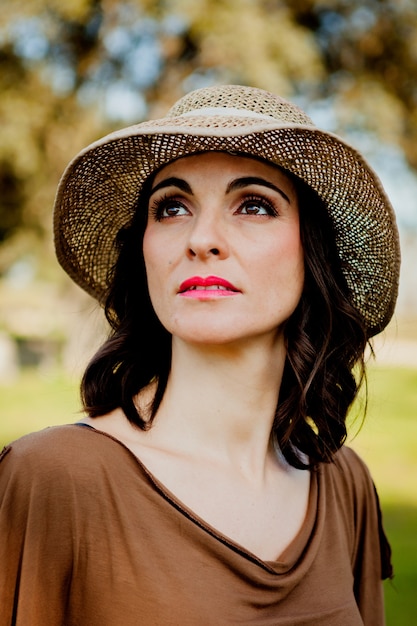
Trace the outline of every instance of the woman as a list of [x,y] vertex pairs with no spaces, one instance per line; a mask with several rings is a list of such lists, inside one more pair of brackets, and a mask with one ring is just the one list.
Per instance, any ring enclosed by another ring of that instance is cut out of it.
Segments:
[[85,416],[78,424],[52,428],[25,437],[5,449],[0,466],[1,514],[1,624],[34,625],[198,624],[379,625],[384,623],[381,579],[391,575],[389,547],[383,531],[375,488],[363,462],[344,445],[346,415],[363,377],[365,345],[391,318],[397,294],[399,263],[398,237],[392,208],[375,174],[357,152],[336,136],[316,129],[301,109],[269,93],[248,87],[226,86],[201,89],[182,98],[165,118],[121,130],[84,149],[67,168],[56,196],[55,229],[57,256],[69,276],[104,305],[113,332],[87,367],[81,386]]

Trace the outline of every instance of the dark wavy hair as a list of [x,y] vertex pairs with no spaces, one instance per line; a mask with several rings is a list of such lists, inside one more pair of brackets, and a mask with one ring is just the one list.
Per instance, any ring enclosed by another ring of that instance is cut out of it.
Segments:
[[[305,282],[302,296],[295,311],[285,325],[287,354],[276,410],[272,436],[288,463],[299,468],[310,468],[321,462],[330,462],[346,438],[346,415],[365,377],[364,353],[367,342],[366,328],[360,314],[351,303],[335,242],[334,229],[324,203],[310,187],[290,173],[285,172],[295,182],[300,210],[300,228],[305,260]],[[84,409],[90,417],[99,417],[120,406],[130,423],[144,430],[150,428],[165,391],[171,364],[171,336],[156,316],[149,297],[142,247],[151,181],[147,181],[142,191],[132,223],[120,231],[117,238],[118,260],[109,275],[109,289],[105,304],[105,313],[111,328],[111,334],[89,363],[82,379],[81,394]],[[140,415],[133,397],[151,382],[156,382],[156,392],[147,418]]]

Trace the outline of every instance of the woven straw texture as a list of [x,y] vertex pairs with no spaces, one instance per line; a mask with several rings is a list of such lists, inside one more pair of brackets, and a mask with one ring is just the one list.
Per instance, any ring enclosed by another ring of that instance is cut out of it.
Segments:
[[262,90],[239,86],[221,86],[197,90],[181,99],[163,119],[143,123],[112,133],[83,150],[69,165],[61,180],[55,203],[54,222],[55,243],[58,260],[73,280],[102,303],[107,289],[107,272],[116,260],[115,238],[120,228],[130,223],[136,208],[139,194],[145,180],[160,167],[175,159],[203,151],[224,151],[263,158],[292,172],[313,188],[325,202],[334,225],[337,245],[352,302],[362,315],[372,336],[384,328],[393,314],[398,288],[400,251],[394,212],[376,175],[360,154],[337,136],[317,129],[303,111],[289,102]]

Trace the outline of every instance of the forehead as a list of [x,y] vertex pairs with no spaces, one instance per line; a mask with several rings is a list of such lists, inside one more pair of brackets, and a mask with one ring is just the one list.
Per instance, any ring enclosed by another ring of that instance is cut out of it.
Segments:
[[295,187],[291,178],[278,166],[269,162],[243,155],[237,155],[224,152],[216,152],[212,151],[188,156],[180,158],[168,164],[160,169],[156,174],[154,178],[154,183],[157,184],[165,178],[175,175],[186,178],[199,177],[204,178],[212,176],[233,177],[258,175],[270,180],[274,180],[286,185],[291,189],[295,191]]

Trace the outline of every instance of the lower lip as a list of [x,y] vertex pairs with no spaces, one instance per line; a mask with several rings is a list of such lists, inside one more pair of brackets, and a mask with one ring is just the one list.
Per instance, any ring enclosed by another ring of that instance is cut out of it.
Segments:
[[239,292],[228,290],[188,290],[178,294],[182,297],[190,299],[205,300],[212,300],[220,298],[229,297],[238,295]]

